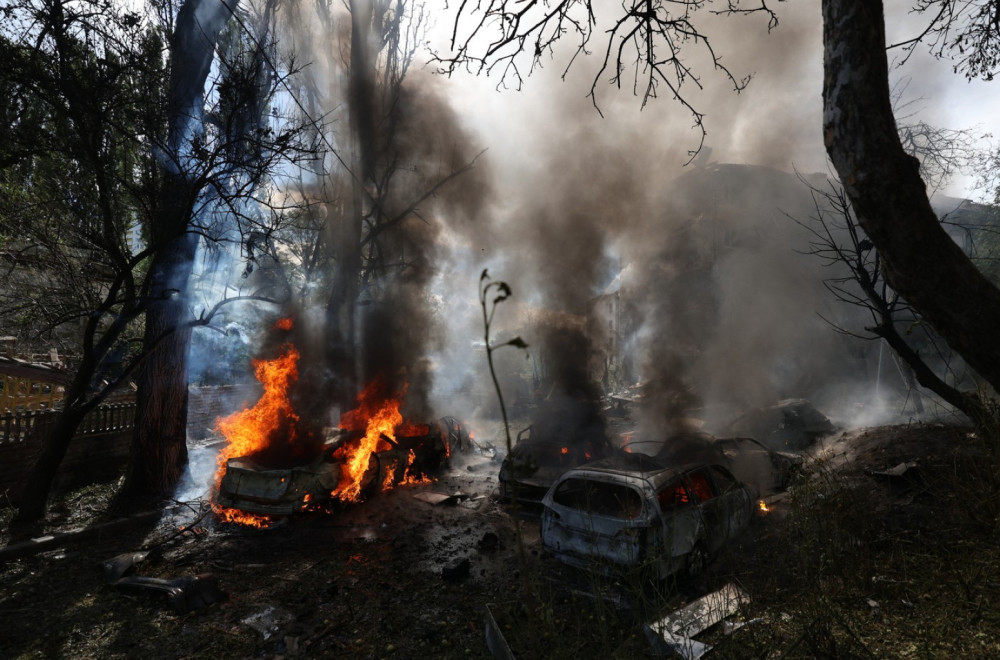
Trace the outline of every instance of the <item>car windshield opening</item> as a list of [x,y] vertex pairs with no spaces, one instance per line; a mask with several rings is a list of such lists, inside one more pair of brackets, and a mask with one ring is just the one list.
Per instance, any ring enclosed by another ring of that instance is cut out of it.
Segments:
[[560,505],[602,516],[626,519],[633,519],[642,513],[642,498],[636,490],[625,485],[575,478],[570,478],[559,485],[553,495],[553,500]]

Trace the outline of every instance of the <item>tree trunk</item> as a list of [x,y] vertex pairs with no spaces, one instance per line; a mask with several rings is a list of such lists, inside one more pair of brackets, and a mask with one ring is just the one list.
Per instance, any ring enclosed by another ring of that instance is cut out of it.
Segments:
[[356,339],[358,321],[356,311],[362,265],[361,242],[365,208],[364,186],[373,180],[375,156],[374,135],[374,98],[375,88],[371,33],[373,8],[371,0],[350,0],[352,25],[349,82],[349,121],[352,143],[352,206],[339,217],[341,226],[335,229],[338,263],[333,286],[326,306],[327,362],[333,374],[331,398],[345,410],[353,406],[355,398],[360,391]]
[[170,491],[180,479],[187,461],[186,435],[188,384],[188,355],[191,333],[191,327],[182,327],[188,319],[186,292],[197,245],[197,237],[185,233],[158,251],[150,276],[153,280],[150,303],[145,316],[144,349],[147,353],[137,377],[136,429],[133,437],[125,483],[118,497],[118,507],[126,509],[141,507]]
[[993,389],[1000,390],[1000,342],[995,339],[1000,323],[1000,291],[982,274],[943,229],[931,207],[916,159],[906,155],[899,140],[890,100],[882,0],[823,0],[824,30],[824,142],[861,224],[883,259],[883,273],[887,283],[904,298]]
[[[11,525],[13,538],[22,539],[32,535],[35,526],[45,514],[50,492],[60,465],[78,427],[86,413],[86,409],[68,406],[60,412],[54,425],[46,435],[42,451],[33,465],[18,499],[18,511]],[[67,394],[77,389],[81,376],[79,371]],[[83,379],[84,390],[89,379]]]
[[149,276],[149,304],[146,312],[143,348],[148,354],[138,375],[136,426],[125,483],[119,494],[117,504],[120,508],[131,509],[167,493],[180,479],[187,460],[186,435],[188,383],[187,363],[191,329],[183,326],[188,319],[187,292],[198,240],[189,230],[200,193],[197,156],[191,143],[204,134],[203,111],[205,84],[213,62],[217,37],[238,6],[238,2],[225,3],[220,0],[185,0],[178,13],[175,30],[171,38],[171,73],[169,85],[169,123],[166,154],[161,158],[162,186],[159,192],[157,215],[151,228],[152,243],[156,250]]

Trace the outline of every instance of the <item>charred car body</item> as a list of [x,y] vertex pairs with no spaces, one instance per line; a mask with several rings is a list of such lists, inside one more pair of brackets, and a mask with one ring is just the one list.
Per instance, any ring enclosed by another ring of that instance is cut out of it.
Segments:
[[595,442],[556,440],[534,434],[534,426],[529,426],[518,434],[516,443],[502,462],[498,477],[500,498],[506,500],[538,505],[555,480],[566,471],[593,460],[605,459],[613,453],[607,443]]
[[[360,433],[332,428],[321,454],[309,463],[287,467],[268,467],[248,456],[228,459],[216,499],[220,506],[254,514],[274,516],[291,515],[312,506],[320,505],[331,499],[340,482],[342,466],[341,448],[358,440]],[[418,479],[437,475],[448,467],[451,448],[469,444],[468,436],[461,424],[451,417],[444,417],[435,424],[419,427],[422,432],[415,435],[399,435],[394,439],[382,436],[389,448],[372,453],[362,480],[361,491],[363,496],[371,496],[379,487],[401,483],[407,477]]]
[[541,536],[544,547],[564,563],[584,567],[597,566],[607,571],[650,570],[655,577],[664,578],[682,572],[699,573],[711,557],[749,525],[753,514],[754,498],[749,489],[721,465],[695,464],[675,468],[654,457],[633,454],[594,462],[566,472],[551,486],[542,501]]

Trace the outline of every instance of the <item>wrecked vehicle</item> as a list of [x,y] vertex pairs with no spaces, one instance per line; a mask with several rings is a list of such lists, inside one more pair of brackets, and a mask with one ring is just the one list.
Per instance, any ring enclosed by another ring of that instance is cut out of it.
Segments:
[[567,470],[591,461],[606,458],[611,455],[610,447],[596,442],[560,441],[533,436],[534,426],[529,426],[520,432],[512,449],[502,462],[498,477],[500,499],[538,505],[554,481]]
[[[332,428],[321,454],[313,460],[302,465],[273,468],[262,465],[251,456],[228,459],[220,484],[216,502],[223,507],[264,516],[287,516],[329,501],[340,485],[342,472],[341,448],[357,439],[361,433]],[[409,481],[414,482],[438,474],[448,467],[452,444],[468,443],[467,434],[455,418],[445,417],[433,425],[415,426],[421,431],[415,435],[400,435],[393,439],[383,435],[382,439],[389,448],[372,453],[361,481],[360,491],[363,497],[369,497],[380,488]]]
[[774,450],[751,438],[745,437],[730,437],[718,438],[702,431],[689,431],[671,435],[664,440],[656,441],[637,439],[631,433],[622,448],[626,453],[652,455],[665,464],[672,465],[695,463],[720,464],[734,474],[738,480],[749,486],[759,496],[766,496],[785,490],[793,478],[801,469],[803,458],[792,452]]
[[221,506],[261,515],[290,515],[302,510],[312,502],[324,502],[338,485],[341,466],[324,454],[310,464],[288,468],[269,469],[246,457],[228,459],[216,500]]
[[790,452],[776,451],[751,438],[735,437],[733,438],[719,438],[715,440],[715,448],[721,455],[718,462],[726,467],[742,482],[752,487],[759,496],[771,495],[786,490],[793,477],[801,472],[803,461],[802,456]]
[[752,437],[768,448],[777,451],[801,451],[809,449],[819,440],[838,431],[838,427],[828,418],[808,401],[803,399],[787,399],[769,407],[752,410],[744,414],[723,428],[723,433],[728,435]]
[[721,465],[693,464],[682,467],[672,467],[659,459],[639,454],[627,454],[591,463],[568,471],[555,482],[543,498],[541,537],[544,547],[563,563],[583,567],[596,566],[607,572],[637,569],[650,570],[653,576],[660,579],[680,573],[698,574],[719,550],[748,526],[753,515],[754,499],[750,490]]

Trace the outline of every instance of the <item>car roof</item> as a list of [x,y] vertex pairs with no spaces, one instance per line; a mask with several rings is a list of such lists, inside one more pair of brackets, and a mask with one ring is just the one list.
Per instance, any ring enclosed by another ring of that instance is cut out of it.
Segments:
[[587,473],[597,473],[605,475],[615,475],[635,479],[646,480],[656,487],[678,475],[706,465],[702,463],[693,463],[680,465],[672,464],[659,457],[646,455],[637,453],[633,454],[623,452],[612,457],[590,462],[567,472],[563,477],[574,476],[583,476]]

